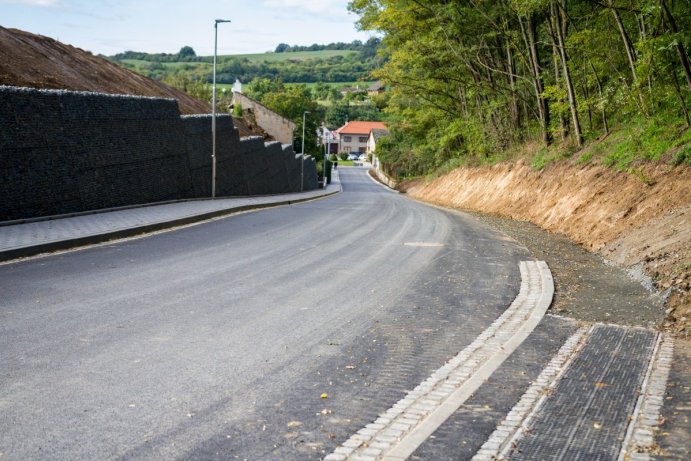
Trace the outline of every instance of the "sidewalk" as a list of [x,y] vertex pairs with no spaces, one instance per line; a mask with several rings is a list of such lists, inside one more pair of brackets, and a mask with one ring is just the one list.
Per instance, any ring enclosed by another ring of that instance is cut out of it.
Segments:
[[328,188],[299,193],[277,195],[211,199],[197,199],[95,211],[66,216],[55,216],[37,219],[4,222],[0,222],[0,262],[60,250],[98,243],[117,238],[123,238],[196,222],[220,216],[249,210],[293,204],[329,196],[342,191],[339,177],[336,171]]

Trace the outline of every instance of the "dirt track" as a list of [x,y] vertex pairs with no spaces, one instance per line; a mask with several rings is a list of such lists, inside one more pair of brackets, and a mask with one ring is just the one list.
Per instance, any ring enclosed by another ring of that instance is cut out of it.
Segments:
[[689,293],[691,282],[691,170],[686,166],[649,165],[642,171],[645,182],[638,176],[595,165],[578,165],[568,160],[537,171],[523,162],[480,168],[462,167],[432,181],[418,180],[406,183],[403,187],[411,197],[444,206],[492,214],[534,223],[550,232],[560,233],[586,248],[627,269],[643,283],[649,283],[667,299],[667,321],[664,326],[675,330],[679,335],[688,337],[691,332],[691,309]]

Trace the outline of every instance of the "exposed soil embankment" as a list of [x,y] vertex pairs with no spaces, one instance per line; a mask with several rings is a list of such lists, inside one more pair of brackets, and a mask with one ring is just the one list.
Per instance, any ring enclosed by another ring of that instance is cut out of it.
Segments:
[[652,277],[653,288],[668,296],[668,325],[688,336],[691,314],[689,291],[691,283],[691,169],[684,166],[673,167],[662,164],[647,166],[634,175],[595,165],[579,165],[569,161],[552,164],[539,172],[523,162],[513,164],[501,164],[490,167],[462,167],[436,179],[410,181],[401,186],[411,197],[444,206],[502,215],[517,220],[532,222],[549,231],[561,233],[578,243],[638,275],[645,282],[645,275]]

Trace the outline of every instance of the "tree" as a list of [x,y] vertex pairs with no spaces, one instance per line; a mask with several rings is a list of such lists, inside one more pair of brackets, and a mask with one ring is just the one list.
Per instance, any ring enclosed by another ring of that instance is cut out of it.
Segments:
[[264,93],[260,102],[272,110],[295,123],[298,128],[295,133],[294,147],[297,152],[301,150],[302,144],[302,127],[303,113],[308,110],[305,126],[305,152],[319,159],[322,155],[317,143],[317,130],[321,116],[321,109],[313,97],[311,92],[305,85],[283,86],[281,82],[277,82],[276,86],[277,90]]
[[182,58],[192,57],[196,57],[196,54],[193,48],[189,46],[183,46],[180,50],[178,54],[179,57]]
[[[387,121],[392,134],[382,146],[381,159],[397,171],[422,173],[460,157],[488,158],[504,149],[538,136],[546,144],[552,143],[552,132],[562,131],[563,141],[581,146],[588,134],[598,131],[609,133],[611,120],[629,120],[633,117],[650,118],[655,111],[670,119],[691,124],[688,107],[691,97],[691,63],[687,51],[691,45],[689,0],[500,0],[490,1],[468,0],[351,0],[348,8],[359,16],[358,25],[361,29],[375,31],[382,37],[377,54],[384,67],[372,73],[392,89],[386,109]],[[582,119],[589,123],[586,131]]]

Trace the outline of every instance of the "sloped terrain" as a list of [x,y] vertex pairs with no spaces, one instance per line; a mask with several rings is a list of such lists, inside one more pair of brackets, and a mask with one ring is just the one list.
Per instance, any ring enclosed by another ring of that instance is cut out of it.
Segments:
[[674,327],[682,336],[691,334],[691,306],[689,291],[691,280],[691,170],[685,165],[674,167],[663,164],[649,164],[644,169],[645,182],[636,176],[594,164],[580,165],[572,161],[557,162],[538,172],[522,160],[514,164],[506,163],[488,167],[462,167],[433,180],[415,180],[402,186],[411,197],[441,205],[499,215],[522,221],[530,221],[551,232],[563,234],[584,247],[627,269],[645,283],[646,276],[652,277],[652,287],[668,298],[668,327]]
[[183,92],[156,81],[120,67],[107,60],[80,49],[43,36],[33,34],[19,30],[0,27],[0,84],[15,86],[49,89],[59,89],[170,98],[176,99],[182,114],[211,113],[211,107],[209,103],[195,99]]
[[[50,38],[19,30],[0,27],[0,85],[4,85],[48,89],[58,89],[169,98],[177,99],[181,114],[199,114],[212,112],[210,103],[196,99],[179,90],[160,82],[123,68],[103,58],[94,55],[89,52],[57,41]],[[253,135],[267,137],[261,128],[247,126],[242,119],[236,119],[235,124],[241,137]]]

